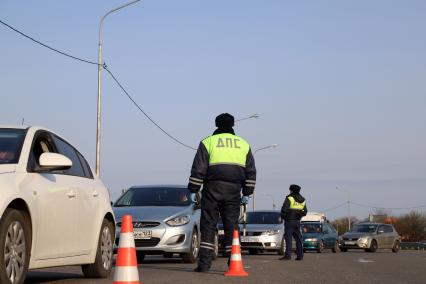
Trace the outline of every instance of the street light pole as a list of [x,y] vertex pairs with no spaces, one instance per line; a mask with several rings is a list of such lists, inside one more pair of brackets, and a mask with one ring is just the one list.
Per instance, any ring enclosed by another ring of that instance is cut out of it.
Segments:
[[267,196],[271,198],[272,202],[272,209],[275,210],[276,206],[274,199],[274,198],[271,194],[267,194],[263,193],[264,196]]
[[249,119],[254,118],[259,118],[259,114],[253,114],[253,115],[246,117],[234,120],[236,121],[234,122],[236,122]]
[[350,200],[351,198],[350,191],[348,190],[346,190],[338,186],[336,186],[336,189],[340,189],[346,192],[348,195],[347,204],[348,202],[348,230],[352,229],[351,228],[351,213],[350,202],[351,204]]
[[96,175],[100,177],[100,147],[101,125],[101,72],[103,67],[102,56],[102,25],[105,18],[112,13],[116,11],[126,7],[140,1],[141,0],[135,0],[107,12],[101,19],[99,24],[98,45],[98,85],[97,108],[97,124],[96,147]]
[[[278,147],[278,144],[271,144],[273,145],[266,146],[258,149],[253,152],[253,157],[255,153],[259,151],[271,148],[275,148]],[[252,211],[255,211],[255,192],[253,192],[252,201],[253,208]]]

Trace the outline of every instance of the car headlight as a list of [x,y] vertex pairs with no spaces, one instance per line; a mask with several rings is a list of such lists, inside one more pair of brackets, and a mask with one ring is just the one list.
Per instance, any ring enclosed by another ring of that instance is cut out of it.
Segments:
[[190,216],[188,215],[183,215],[174,218],[167,221],[166,220],[166,224],[173,227],[175,226],[179,226],[186,225],[190,220]]
[[367,243],[369,241],[369,237],[362,237],[358,239],[358,242],[363,243]]
[[267,236],[275,235],[280,233],[280,230],[269,230],[262,232],[262,235],[269,235]]
[[305,241],[310,242],[316,242],[319,240],[316,238],[306,238]]

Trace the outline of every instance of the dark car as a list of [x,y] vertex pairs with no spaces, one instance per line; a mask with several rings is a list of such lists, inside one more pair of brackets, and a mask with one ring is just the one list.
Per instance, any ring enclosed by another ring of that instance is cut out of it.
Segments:
[[303,222],[302,225],[303,247],[304,251],[313,250],[319,253],[323,252],[324,249],[331,249],[333,253],[336,253],[338,249],[338,238],[337,233],[333,226],[326,222]]

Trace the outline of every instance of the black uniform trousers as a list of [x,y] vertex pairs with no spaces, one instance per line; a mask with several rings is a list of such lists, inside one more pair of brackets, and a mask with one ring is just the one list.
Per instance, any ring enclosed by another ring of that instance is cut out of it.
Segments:
[[303,258],[303,249],[301,229],[300,221],[298,220],[285,220],[285,238],[286,246],[285,257],[289,258],[291,257],[292,249],[292,238],[294,237],[296,244],[296,253],[298,258]]
[[225,249],[230,252],[232,247],[233,230],[238,230],[238,222],[240,210],[241,190],[241,184],[219,181],[210,181],[204,185],[202,192],[200,229],[201,235],[200,251],[198,265],[205,268],[210,268],[213,256],[215,245],[215,236],[217,229],[217,224],[220,214],[223,224],[225,236]]

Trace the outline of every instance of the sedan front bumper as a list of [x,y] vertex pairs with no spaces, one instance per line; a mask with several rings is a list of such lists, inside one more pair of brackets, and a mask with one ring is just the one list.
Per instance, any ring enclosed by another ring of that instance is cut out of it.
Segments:
[[[134,229],[134,234],[138,231],[151,231],[151,238],[135,238],[135,247],[137,251],[143,251],[149,254],[178,253],[188,253],[191,249],[191,239],[194,227],[192,223],[181,226],[172,227],[165,224],[161,224],[153,228],[143,229]],[[120,229],[118,226],[114,247],[115,251],[118,248],[119,244]]]

